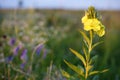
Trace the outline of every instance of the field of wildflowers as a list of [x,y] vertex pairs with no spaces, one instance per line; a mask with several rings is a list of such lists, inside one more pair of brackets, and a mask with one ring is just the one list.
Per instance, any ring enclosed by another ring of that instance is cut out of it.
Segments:
[[[87,31],[91,30],[95,31],[99,30],[99,27],[95,29],[96,28],[87,27],[88,23],[84,23],[86,17],[84,11],[76,11],[54,10],[35,10],[32,9],[28,10],[1,10],[0,13],[0,80],[80,80],[79,76],[72,70],[68,67],[71,63],[78,67],[80,70],[82,65],[83,66],[85,65],[74,55],[77,50],[82,56],[85,51],[83,50],[83,46],[85,46],[83,38],[86,39],[83,32],[79,33],[79,30],[83,30],[84,29]],[[101,22],[101,26],[105,25],[105,35],[103,30],[102,34],[101,31],[97,32],[98,36],[95,36],[92,42],[94,43],[99,41],[103,41],[102,44],[101,44],[93,49],[92,52],[91,56],[95,55],[94,59],[94,66],[93,70],[98,70],[106,73],[98,74],[88,78],[90,79],[87,80],[120,80],[120,65],[119,60],[120,54],[120,36],[119,38],[120,31],[119,29],[120,25],[119,20],[120,22],[120,11],[99,11],[100,15]],[[62,74],[62,70],[64,70],[70,74],[75,78],[68,79]],[[104,69],[110,69],[106,72],[101,70],[103,70]],[[100,27],[100,29],[104,30],[104,27]],[[100,21],[97,21],[96,19],[96,23]],[[89,35],[89,33],[86,34]],[[84,68],[83,71],[85,71]]]

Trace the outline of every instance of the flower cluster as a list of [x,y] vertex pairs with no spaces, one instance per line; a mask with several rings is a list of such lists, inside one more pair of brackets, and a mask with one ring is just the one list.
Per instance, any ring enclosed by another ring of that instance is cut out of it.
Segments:
[[[82,19],[82,23],[84,24],[84,30],[88,31],[93,30],[95,32],[96,32],[97,35],[101,37],[105,34],[105,27],[104,26],[97,17],[97,14],[96,16],[97,13],[91,13],[96,11],[92,11],[96,9],[93,8],[90,8],[90,10],[89,8],[85,15]],[[95,15],[90,15],[93,14]]]

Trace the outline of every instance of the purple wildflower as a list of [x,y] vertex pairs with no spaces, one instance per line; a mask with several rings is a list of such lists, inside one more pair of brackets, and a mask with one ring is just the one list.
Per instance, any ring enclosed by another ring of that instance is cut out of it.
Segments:
[[14,45],[16,41],[15,38],[11,38],[9,42],[10,46],[13,46]]
[[12,55],[8,56],[5,60],[7,64],[8,63],[12,61],[14,57]]
[[15,55],[17,55],[20,48],[19,46],[18,46],[14,48],[13,53]]
[[20,60],[26,61],[27,59],[27,49],[24,49],[20,57],[22,59]]
[[36,50],[36,54],[39,55],[43,47],[44,47],[43,44],[41,44],[37,46]]
[[22,62],[24,63],[20,64],[20,68],[23,69],[25,67],[26,63],[27,62]]

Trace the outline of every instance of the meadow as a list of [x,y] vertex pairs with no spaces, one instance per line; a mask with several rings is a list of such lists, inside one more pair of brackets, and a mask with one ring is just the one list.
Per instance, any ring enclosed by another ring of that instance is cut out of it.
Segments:
[[[63,60],[65,59],[75,64],[79,63],[80,65],[79,59],[74,56],[70,51],[69,48],[72,48],[80,52],[82,47],[82,37],[79,31],[83,29],[83,24],[81,23],[81,19],[84,15],[84,11],[82,10],[77,11],[73,10],[38,10],[30,9],[28,10],[0,10],[0,80],[67,80],[66,78],[62,76],[61,72],[61,68],[67,71],[72,74],[74,74],[74,72],[69,69]],[[120,36],[119,38],[120,32],[120,11],[99,11],[102,21],[105,26],[106,32],[105,36],[99,39],[97,36],[94,42],[98,40],[103,40],[104,42],[94,49],[93,54],[92,55],[96,54],[99,56],[96,61],[95,67],[99,70],[100,70],[104,68],[108,68],[110,70],[109,71],[103,74],[99,74],[93,77],[91,77],[91,80],[120,80],[120,61],[119,63],[120,57]]]

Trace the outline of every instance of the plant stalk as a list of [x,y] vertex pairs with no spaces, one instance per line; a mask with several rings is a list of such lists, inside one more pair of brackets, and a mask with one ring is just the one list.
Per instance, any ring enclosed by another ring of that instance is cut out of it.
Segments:
[[89,33],[90,35],[90,42],[88,46],[88,55],[87,53],[88,57],[87,56],[86,61],[85,72],[86,70],[85,75],[85,80],[87,80],[89,72],[89,68],[88,70],[89,67],[90,55],[92,49],[92,45],[93,35],[92,37],[93,33],[91,29]]

